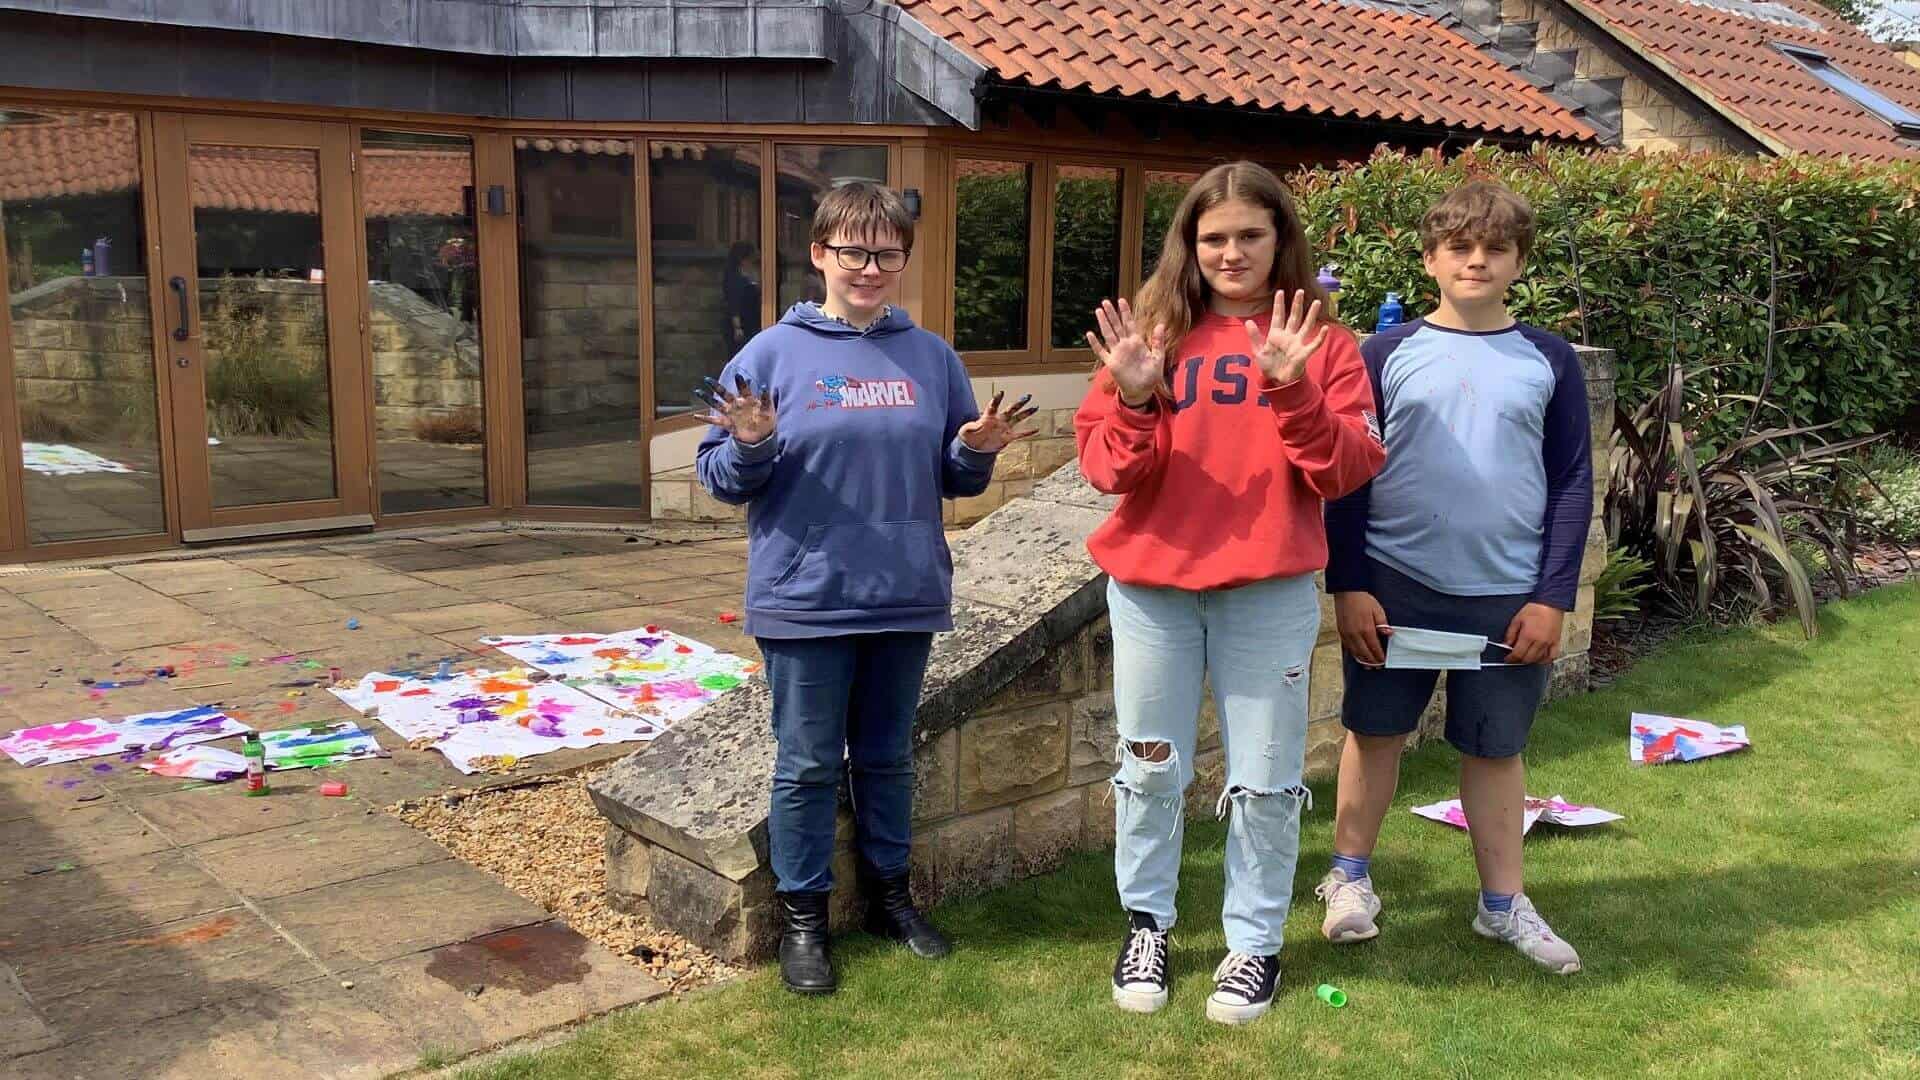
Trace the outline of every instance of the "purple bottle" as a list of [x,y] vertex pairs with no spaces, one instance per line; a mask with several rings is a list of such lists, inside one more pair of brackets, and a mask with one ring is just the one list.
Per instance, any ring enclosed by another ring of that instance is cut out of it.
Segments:
[[103,277],[111,276],[110,259],[111,240],[106,237],[99,237],[93,244],[93,257],[94,275]]

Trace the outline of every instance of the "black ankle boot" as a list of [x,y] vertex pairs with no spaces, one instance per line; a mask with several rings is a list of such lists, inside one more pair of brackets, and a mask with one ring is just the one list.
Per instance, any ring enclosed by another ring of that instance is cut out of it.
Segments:
[[830,955],[829,918],[829,891],[813,892],[776,892],[784,924],[779,946],[779,957],[782,979],[789,990],[802,994],[817,995],[833,993],[837,986]]
[[869,933],[906,944],[917,956],[930,959],[948,956],[952,945],[914,906],[910,893],[908,873],[885,878],[866,870],[862,875],[863,892],[868,904],[865,928]]

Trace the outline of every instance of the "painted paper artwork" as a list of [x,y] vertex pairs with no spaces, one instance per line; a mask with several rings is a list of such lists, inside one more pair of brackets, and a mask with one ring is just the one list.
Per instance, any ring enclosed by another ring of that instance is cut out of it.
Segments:
[[266,765],[269,770],[280,770],[321,767],[351,761],[383,756],[373,733],[350,721],[332,724],[261,732],[260,737],[265,749]]
[[[1543,820],[1550,824],[1568,827],[1583,827],[1603,824],[1624,819],[1622,815],[1596,807],[1569,803],[1557,794],[1549,798],[1526,797],[1523,815],[1523,834],[1530,832],[1534,825]],[[1459,799],[1412,807],[1412,814],[1465,830],[1470,828]]]
[[151,761],[140,763],[139,768],[160,776],[216,782],[220,782],[243,776],[246,771],[246,759],[238,753],[206,745],[190,745],[164,752]]
[[108,755],[144,751],[162,751],[181,745],[207,742],[249,731],[249,726],[229,718],[216,706],[197,706],[175,711],[138,714],[115,720],[96,718],[51,724],[17,730],[0,741],[0,749],[19,764],[30,766],[61,763]]
[[670,726],[741,684],[761,667],[758,663],[659,628],[652,627],[609,634],[562,634],[480,638],[481,642],[609,704],[646,714],[662,726]]
[[110,473],[127,474],[135,471],[123,464],[70,445],[29,442],[22,443],[24,469],[45,475],[63,476],[96,473]]
[[1721,727],[1701,722],[1652,714],[1633,713],[1630,726],[1629,759],[1634,764],[1652,764],[1693,761],[1745,749],[1751,745],[1743,725]]
[[467,672],[445,678],[405,678],[378,672],[366,675],[353,687],[334,687],[331,692],[363,716],[376,718],[412,746],[428,745],[440,751],[456,769],[468,774],[554,750],[651,739],[664,729],[651,717],[616,708],[557,681],[533,682],[523,668],[502,672]]

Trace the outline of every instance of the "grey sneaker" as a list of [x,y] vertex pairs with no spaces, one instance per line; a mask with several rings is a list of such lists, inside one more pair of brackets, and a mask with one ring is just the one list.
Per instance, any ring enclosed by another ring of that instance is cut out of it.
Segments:
[[1472,924],[1472,929],[1483,937],[1508,943],[1537,964],[1557,974],[1566,975],[1578,972],[1582,968],[1579,956],[1572,946],[1556,935],[1523,893],[1515,896],[1511,912],[1499,913],[1488,911],[1482,902],[1477,902],[1477,914]]
[[1325,903],[1327,909],[1322,928],[1323,934],[1329,941],[1337,944],[1364,941],[1377,937],[1379,930],[1375,920],[1383,907],[1368,877],[1349,879],[1337,871],[1330,871],[1315,889],[1315,895]]

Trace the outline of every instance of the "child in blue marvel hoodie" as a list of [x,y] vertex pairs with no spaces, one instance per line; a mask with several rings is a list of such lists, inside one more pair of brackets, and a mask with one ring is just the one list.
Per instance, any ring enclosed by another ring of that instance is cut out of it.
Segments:
[[849,763],[861,884],[869,902],[867,929],[904,943],[921,957],[944,957],[951,947],[912,905],[908,869],[913,783],[911,733],[933,633],[951,629],[951,562],[942,527],[942,499],[980,494],[990,481],[997,452],[1033,432],[1015,429],[1035,412],[1021,400],[1003,415],[998,395],[981,416],[963,365],[951,347],[888,304],[911,252],[914,219],[897,192],[861,181],[837,188],[823,199],[812,224],[811,262],[825,277],[827,300],[795,304],[777,325],[759,334],[701,392],[712,426],[698,450],[701,483],[720,501],[748,505],[749,561],[745,626],[765,656],[777,749],[768,833],[783,929],[779,953],[783,981],[794,992],[824,995],[837,987],[827,945],[838,786]]

